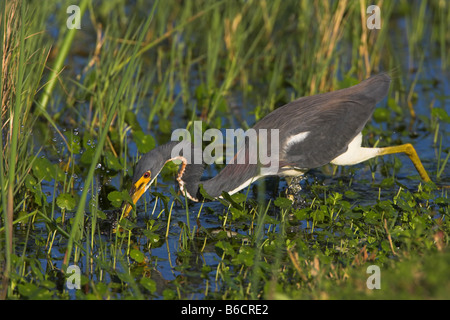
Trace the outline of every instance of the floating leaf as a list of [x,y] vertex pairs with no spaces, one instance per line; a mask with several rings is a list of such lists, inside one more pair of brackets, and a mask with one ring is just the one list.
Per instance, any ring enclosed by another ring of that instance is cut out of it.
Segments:
[[349,190],[345,191],[344,195],[346,198],[353,199],[357,199],[359,196],[360,195],[356,192],[352,190]]
[[305,208],[297,210],[296,210],[294,214],[295,216],[298,220],[305,220],[308,216],[309,213],[311,209],[309,208]]
[[159,128],[162,133],[164,133],[169,134],[171,131],[171,121],[166,119],[160,118],[159,123]]
[[232,196],[231,196],[226,192],[222,192],[222,198],[229,202],[232,206],[233,207],[239,210],[243,210],[243,207],[236,202]]
[[68,132],[70,131],[64,133],[65,138],[66,136],[67,143],[71,150],[74,154],[79,154],[80,152],[81,147],[80,146],[80,138],[77,134],[76,136],[72,131]]
[[105,153],[105,160],[107,168],[117,171],[121,170],[123,167],[119,161],[112,153],[112,152],[109,151]]
[[94,158],[94,149],[89,147],[83,153],[80,159],[81,163],[86,164],[90,164],[92,161],[93,156]]
[[154,293],[155,292],[157,288],[156,286],[156,282],[150,278],[144,277],[142,279],[141,277],[140,283],[143,287],[152,293]]
[[202,184],[200,184],[199,187],[199,191],[203,198],[207,199],[205,200],[210,200],[210,201],[214,200],[214,198],[210,196],[209,195],[204,189]]
[[142,230],[143,233],[147,238],[150,243],[158,243],[160,239],[159,235],[151,231],[147,230]]
[[146,135],[141,131],[136,131],[134,132],[133,133],[133,139],[140,153],[146,153],[153,149],[156,146],[154,138],[150,135]]
[[230,210],[232,214],[233,219],[238,219],[242,217],[243,216],[245,216],[246,212],[242,210],[237,209],[233,207]]
[[83,148],[88,149],[95,149],[95,143],[92,135],[88,132],[87,132],[83,134],[82,144]]
[[28,190],[34,192],[36,191],[37,182],[32,175],[27,175],[25,179],[25,185]]
[[54,169],[55,175],[54,175],[57,181],[62,182],[63,182],[65,178],[65,174],[63,170],[56,164],[53,165]]
[[231,196],[233,200],[237,203],[241,203],[245,201],[246,199],[247,198],[245,194],[241,193],[236,193]]
[[41,288],[31,283],[24,283],[26,284],[21,284],[18,286],[18,290],[21,295],[33,300],[47,300],[51,298],[52,294],[49,290],[45,288]]
[[34,161],[34,162],[32,167],[34,175],[39,179],[37,180],[49,180],[53,179],[52,172],[52,165],[48,159],[44,158],[39,158]]
[[351,219],[360,219],[362,216],[363,215],[359,212],[355,211],[348,211],[343,214],[346,218]]
[[38,206],[42,206],[42,200],[45,199],[44,194],[41,190],[38,189],[34,194],[34,201]]
[[132,249],[130,252],[130,257],[136,261],[136,262],[140,263],[144,261],[145,257],[145,255],[140,251],[136,249]]
[[235,256],[235,252],[232,246],[229,242],[225,242],[219,241],[216,243],[216,247],[217,247],[223,250],[223,252],[227,255],[229,255],[233,257]]
[[432,116],[436,117],[443,121],[447,123],[450,123],[450,117],[444,109],[436,107],[434,107],[431,112]]
[[278,197],[274,202],[275,206],[279,207],[281,209],[287,209],[291,207],[292,206],[292,202],[291,200],[286,198]]
[[127,230],[130,230],[136,227],[136,225],[132,222],[129,220],[125,218],[124,218],[119,221],[119,225],[122,229],[123,228]]
[[46,158],[37,158],[33,163],[32,167],[34,175],[39,179],[37,180],[43,180],[50,181],[53,179],[55,179],[59,181],[63,181],[64,179],[64,173],[61,168],[60,169],[58,165],[52,163]]
[[120,207],[124,200],[125,201],[129,203],[132,203],[132,200],[128,192],[129,191],[124,190],[122,191],[113,191],[109,193],[107,197],[110,202],[111,200],[112,205],[115,207]]
[[242,263],[244,263],[246,266],[251,267],[254,263],[255,254],[255,250],[252,248],[248,246],[242,246],[239,250],[239,252],[235,260],[236,261]]
[[402,108],[401,108],[395,100],[396,99],[390,98],[389,98],[387,102],[388,107],[393,111],[398,114],[401,115],[403,112]]
[[378,123],[385,122],[389,120],[390,118],[390,113],[389,109],[385,108],[380,108],[380,107],[376,109],[375,110],[373,114],[373,119]]
[[264,223],[267,224],[278,224],[281,222],[277,220],[268,215],[267,214],[264,218]]
[[134,132],[141,131],[142,131],[141,127],[140,126],[135,113],[129,110],[125,114],[125,122],[131,127]]

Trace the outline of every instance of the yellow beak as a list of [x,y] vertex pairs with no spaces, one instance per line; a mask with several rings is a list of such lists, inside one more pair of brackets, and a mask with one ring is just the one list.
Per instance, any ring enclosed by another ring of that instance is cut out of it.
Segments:
[[[136,205],[137,202],[140,198],[150,186],[151,178],[150,176],[148,177],[143,176],[134,184],[130,191],[130,195],[132,199],[133,204]],[[125,218],[127,217],[132,209],[132,205],[128,203],[125,206],[122,217]]]

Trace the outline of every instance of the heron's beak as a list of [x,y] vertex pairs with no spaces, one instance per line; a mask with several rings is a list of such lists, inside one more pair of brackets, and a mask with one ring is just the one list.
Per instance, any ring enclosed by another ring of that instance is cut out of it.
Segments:
[[[143,176],[134,184],[130,190],[130,195],[132,199],[133,204],[136,205],[137,202],[150,186],[151,182],[151,177],[145,177]],[[127,217],[132,209],[132,205],[126,202],[125,207],[123,213],[123,218]]]

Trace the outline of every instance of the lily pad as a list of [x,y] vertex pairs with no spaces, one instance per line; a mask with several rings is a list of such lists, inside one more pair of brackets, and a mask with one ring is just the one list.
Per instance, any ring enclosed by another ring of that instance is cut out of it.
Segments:
[[66,132],[65,131],[64,135],[66,138],[68,145],[73,153],[75,154],[79,154],[80,152],[80,137],[72,132],[71,131],[69,132],[70,131]]
[[292,202],[291,200],[286,198],[278,197],[274,202],[275,206],[279,207],[281,209],[287,209],[291,207],[292,206]]
[[56,202],[57,206],[61,209],[68,210],[70,211],[74,209],[76,205],[76,202],[73,196],[67,193],[62,193],[64,194],[61,194],[57,197]]
[[115,157],[112,152],[109,151],[105,153],[105,160],[107,168],[117,171],[121,170],[123,167],[119,161],[118,158]]
[[136,262],[140,263],[144,261],[145,257],[145,255],[140,251],[136,249],[132,249],[130,252],[130,257],[136,261]]
[[132,202],[132,200],[128,192],[129,191],[124,190],[122,191],[113,191],[108,194],[108,200],[111,201],[111,202],[114,207],[120,207],[124,200],[130,203]]
[[57,165],[56,164],[52,164],[47,158],[37,158],[33,163],[32,169],[34,174],[38,180],[43,180],[50,181],[54,179],[58,181],[63,181],[64,179],[64,173],[62,169]]
[[150,135],[146,135],[144,132],[140,131],[136,131],[134,132],[133,133],[133,139],[140,153],[146,153],[153,149],[156,146],[154,138]]

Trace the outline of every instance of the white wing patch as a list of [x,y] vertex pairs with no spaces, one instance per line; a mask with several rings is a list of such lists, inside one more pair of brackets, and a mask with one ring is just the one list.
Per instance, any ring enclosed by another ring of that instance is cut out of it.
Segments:
[[302,132],[292,136],[287,139],[284,148],[285,151],[287,151],[294,145],[300,143],[306,139],[306,137],[311,133],[308,131],[304,132]]
[[380,155],[380,148],[369,148],[361,147],[362,139],[362,134],[360,133],[349,143],[347,151],[337,157],[331,161],[332,164],[339,165],[352,165],[357,164],[377,156]]

